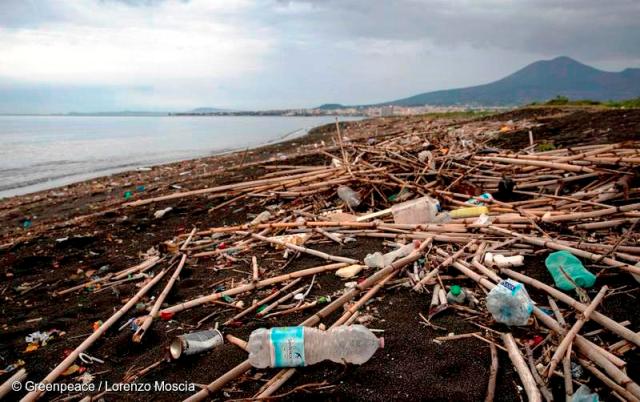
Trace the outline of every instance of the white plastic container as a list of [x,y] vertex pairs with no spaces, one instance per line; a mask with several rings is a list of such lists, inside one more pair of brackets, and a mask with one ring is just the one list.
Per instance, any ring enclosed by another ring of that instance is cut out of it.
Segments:
[[363,364],[371,358],[378,348],[383,347],[384,343],[383,338],[377,338],[372,332],[362,325],[352,325],[350,326],[340,326],[324,331],[315,328],[303,327],[260,328],[252,332],[247,346],[251,365],[257,368],[276,367],[294,367],[311,365],[325,360],[329,360],[340,363],[344,362],[356,364]]
[[395,224],[423,224],[436,222],[436,217],[440,209],[440,205],[438,201],[430,197],[426,196],[418,199],[408,201],[398,204],[392,206],[391,211],[393,215]]
[[512,267],[521,266],[524,264],[524,258],[522,255],[510,256],[505,256],[501,254],[494,254],[489,252],[485,254],[485,264],[490,266],[494,265],[500,268]]

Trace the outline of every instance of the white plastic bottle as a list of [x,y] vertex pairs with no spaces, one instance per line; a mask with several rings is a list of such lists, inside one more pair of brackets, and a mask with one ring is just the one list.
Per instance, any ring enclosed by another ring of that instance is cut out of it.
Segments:
[[383,338],[378,339],[372,332],[362,325],[352,325],[350,326],[340,326],[324,331],[314,328],[300,326],[296,327],[284,327],[267,329],[261,328],[253,331],[250,336],[248,344],[249,358],[251,365],[257,368],[276,367],[294,367],[311,365],[326,360],[342,363],[362,364],[369,360],[378,348],[383,347],[384,343]]

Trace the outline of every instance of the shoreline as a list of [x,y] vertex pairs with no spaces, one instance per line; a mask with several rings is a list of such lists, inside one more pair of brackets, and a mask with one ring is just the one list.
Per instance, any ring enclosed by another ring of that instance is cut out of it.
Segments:
[[[7,184],[7,188],[0,188],[0,200],[5,200],[17,196],[28,195],[87,181],[122,173],[131,172],[140,168],[153,167],[199,159],[215,157],[237,152],[243,152],[247,149],[256,149],[303,137],[318,126],[311,127],[301,127],[281,133],[273,138],[262,141],[251,143],[246,146],[236,146],[217,148],[212,148],[206,145],[201,149],[185,149],[172,152],[166,152],[160,156],[150,155],[139,155],[130,160],[114,161],[113,166],[102,166],[98,164],[91,168],[92,160],[71,162],[76,163],[87,164],[86,170],[75,172],[69,172],[61,171],[59,175],[43,177],[27,178],[26,182]],[[138,117],[170,117],[168,116],[115,116],[119,118]],[[346,121],[359,121],[363,119],[348,117]],[[87,116],[94,118],[110,118],[114,116]],[[84,116],[55,116],[59,117],[86,117]],[[329,124],[333,123],[325,123],[320,125]]]

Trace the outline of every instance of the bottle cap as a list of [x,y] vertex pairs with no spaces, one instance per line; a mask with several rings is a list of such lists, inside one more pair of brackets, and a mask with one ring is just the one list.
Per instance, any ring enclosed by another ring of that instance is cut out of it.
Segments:
[[461,287],[458,285],[453,285],[452,287],[451,285],[450,291],[452,294],[452,295],[456,296],[460,295],[461,291]]

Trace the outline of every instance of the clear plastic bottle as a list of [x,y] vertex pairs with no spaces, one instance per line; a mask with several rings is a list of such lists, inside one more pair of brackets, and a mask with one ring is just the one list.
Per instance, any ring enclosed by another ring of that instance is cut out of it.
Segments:
[[298,326],[299,327],[261,328],[253,331],[250,336],[248,344],[249,358],[251,365],[257,368],[276,367],[294,367],[311,365],[326,360],[342,363],[362,364],[369,360],[378,348],[384,347],[383,338],[377,338],[372,332],[362,325],[353,325],[349,326],[340,326],[324,331],[314,328]]
[[447,299],[448,303],[455,304],[462,304],[464,303],[466,299],[466,295],[463,289],[458,285],[452,285],[447,295]]
[[346,203],[349,207],[354,208],[361,204],[361,199],[359,193],[358,193],[347,186],[339,186],[337,190],[337,194],[340,199]]
[[486,303],[487,308],[495,320],[510,326],[519,326],[526,325],[533,310],[533,304],[526,291],[522,283],[508,279],[502,281],[491,290],[487,296]]

